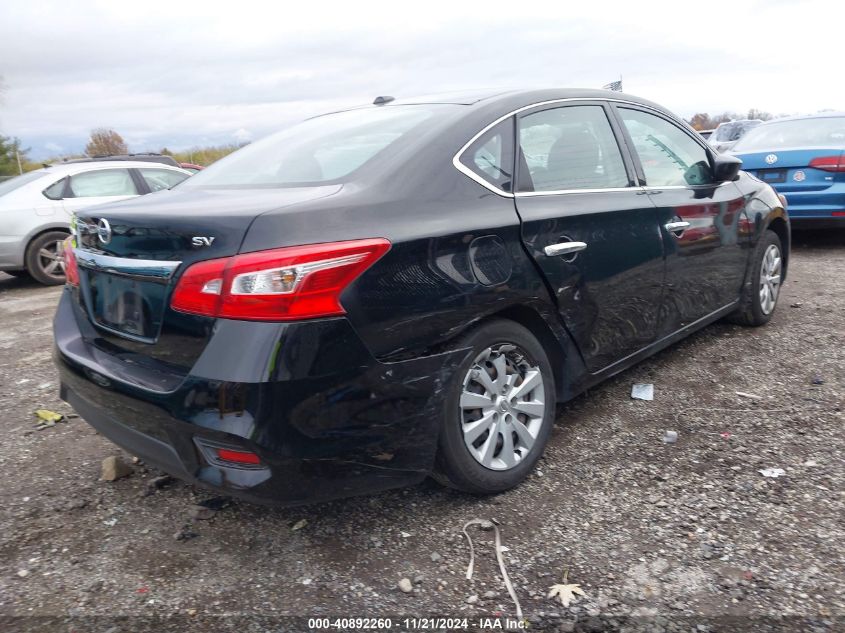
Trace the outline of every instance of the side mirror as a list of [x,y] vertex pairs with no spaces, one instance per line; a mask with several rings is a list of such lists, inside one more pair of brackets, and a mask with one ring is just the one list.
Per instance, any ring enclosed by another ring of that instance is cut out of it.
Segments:
[[717,183],[736,180],[743,163],[738,157],[712,152],[713,173],[714,179]]

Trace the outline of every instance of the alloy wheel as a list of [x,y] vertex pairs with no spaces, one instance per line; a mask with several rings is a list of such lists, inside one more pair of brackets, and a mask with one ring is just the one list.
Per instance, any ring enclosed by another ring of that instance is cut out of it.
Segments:
[[459,403],[464,443],[474,459],[484,467],[497,471],[510,470],[526,458],[534,446],[542,425],[546,409],[546,404],[542,374],[539,366],[528,359],[524,352],[513,344],[500,344],[485,349],[475,359],[465,377]]
[[37,262],[44,274],[57,279],[61,279],[65,277],[64,260],[64,242],[60,240],[46,243],[39,251]]
[[765,251],[762,259],[761,268],[759,292],[761,310],[766,315],[770,314],[774,309],[778,296],[781,282],[782,262],[781,254],[779,249],[775,244],[770,244]]

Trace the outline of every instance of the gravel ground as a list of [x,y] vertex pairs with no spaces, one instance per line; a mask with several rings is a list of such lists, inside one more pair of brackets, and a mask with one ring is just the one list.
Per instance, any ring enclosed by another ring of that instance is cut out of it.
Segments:
[[[0,447],[0,623],[4,631],[308,630],[308,624],[281,616],[436,616],[468,617],[470,630],[480,628],[478,617],[516,614],[495,562],[492,533],[471,527],[477,554],[473,580],[464,578],[469,552],[460,528],[472,518],[495,519],[500,523],[507,568],[531,629],[559,631],[650,630],[680,631],[845,630],[845,513],[843,407],[845,397],[845,231],[797,234],[789,278],[773,321],[759,330],[717,323],[564,406],[539,471],[516,490],[488,499],[451,492],[429,482],[411,489],[293,509],[275,509],[222,500],[181,482],[150,484],[161,474],[134,463],[132,474],[115,482],[99,481],[101,460],[113,455],[132,460],[78,419],[35,431],[33,409],[43,407],[69,413],[57,396],[57,378],[50,359],[52,310],[59,292],[0,274],[0,404],[4,439]],[[586,593],[567,608],[545,597],[564,573]],[[652,403],[630,399],[631,385],[641,381],[656,385]],[[783,468],[780,478],[764,478],[760,469]],[[666,429],[678,432],[676,443],[663,443]],[[209,500],[216,509],[197,509],[194,504]]]

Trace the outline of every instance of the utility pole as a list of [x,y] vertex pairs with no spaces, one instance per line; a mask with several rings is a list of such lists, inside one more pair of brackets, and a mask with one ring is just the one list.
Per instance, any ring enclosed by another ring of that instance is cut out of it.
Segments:
[[19,172],[22,176],[23,173],[22,166],[18,150],[16,148],[15,153],[19,170]]

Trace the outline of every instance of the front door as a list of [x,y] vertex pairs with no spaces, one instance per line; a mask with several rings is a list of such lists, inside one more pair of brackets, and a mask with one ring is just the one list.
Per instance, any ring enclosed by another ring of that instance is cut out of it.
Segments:
[[657,222],[657,212],[643,188],[636,185],[633,164],[618,145],[619,131],[607,105],[599,102],[579,102],[534,108],[518,115],[518,168],[515,200],[522,223],[523,242],[545,277],[563,320],[579,347],[588,369],[595,373],[651,344],[655,339],[663,278],[663,245]]
[[738,301],[748,259],[750,243],[745,218],[745,198],[733,182],[715,183],[709,151],[687,131],[668,118],[641,108],[618,106],[616,110],[628,135],[650,198],[657,209],[659,226],[665,243],[666,259],[665,292],[658,336],[668,335]]

